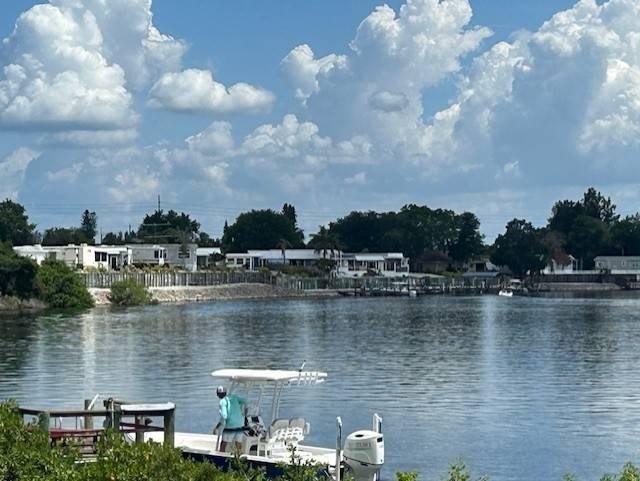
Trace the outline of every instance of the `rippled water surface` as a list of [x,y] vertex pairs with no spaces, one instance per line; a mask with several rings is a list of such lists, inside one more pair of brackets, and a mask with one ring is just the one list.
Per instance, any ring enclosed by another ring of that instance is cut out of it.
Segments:
[[208,375],[214,368],[229,367],[297,368],[304,358],[309,369],[327,370],[330,382],[312,389],[289,391],[282,407],[283,414],[303,414],[312,422],[311,442],[331,446],[335,439],[334,416],[342,415],[346,432],[370,425],[373,411],[384,416],[386,455],[385,479],[391,479],[394,470],[419,470],[426,479],[439,479],[450,463],[462,458],[476,475],[487,474],[494,480],[561,480],[564,473],[574,473],[584,480],[598,479],[604,472],[618,471],[626,461],[640,462],[640,299],[537,299],[485,297],[450,297],[251,301],[149,307],[126,310],[99,308],[77,316],[47,314],[34,317],[0,317],[0,399],[13,398],[28,406],[81,406],[81,400],[100,392],[140,401],[176,401],[178,430],[209,431],[215,422],[214,380]]

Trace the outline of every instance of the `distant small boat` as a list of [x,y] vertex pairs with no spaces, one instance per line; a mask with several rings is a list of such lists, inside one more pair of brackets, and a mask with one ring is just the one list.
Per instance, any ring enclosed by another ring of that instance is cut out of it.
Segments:
[[502,289],[498,292],[498,296],[507,297],[513,297],[513,290],[509,289]]

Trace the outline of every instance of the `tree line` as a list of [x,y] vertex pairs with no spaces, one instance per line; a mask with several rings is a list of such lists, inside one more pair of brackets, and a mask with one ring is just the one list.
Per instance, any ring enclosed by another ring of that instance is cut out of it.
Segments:
[[638,213],[622,217],[616,212],[617,208],[610,197],[606,197],[594,188],[589,188],[579,200],[561,200],[554,204],[546,226],[537,228],[524,219],[514,219],[508,223],[504,233],[499,235],[490,249],[492,263],[502,266],[507,266],[515,275],[540,272],[552,259],[561,264],[568,264],[571,256],[576,259],[579,268],[583,270],[593,269],[595,257],[604,255],[621,256],[640,255],[640,217]]
[[[313,248],[327,257],[329,252],[339,250],[351,252],[401,252],[410,258],[412,270],[419,271],[427,270],[430,259],[441,259],[451,270],[461,270],[468,261],[478,256],[489,257],[494,264],[507,267],[513,274],[520,275],[541,271],[552,259],[565,265],[573,255],[582,269],[593,269],[594,258],[600,255],[640,255],[640,213],[621,218],[612,199],[589,187],[579,200],[560,200],[554,204],[546,225],[538,228],[525,219],[512,219],[492,245],[485,244],[479,219],[471,212],[457,213],[448,209],[433,209],[425,205],[407,204],[396,212],[354,211],[319,228],[305,240],[305,234],[299,226],[295,206],[287,203],[278,211],[271,209],[251,210],[240,214],[231,225],[225,222],[221,238],[215,238],[202,231],[200,222],[184,212],[157,210],[144,216],[137,229],[106,233],[101,240],[103,244],[148,243],[196,243],[202,247],[221,247],[223,252],[242,252],[252,249],[274,249]],[[29,220],[24,207],[10,199],[0,203],[0,241],[15,245],[28,244],[39,241],[44,245],[63,245],[80,242],[96,243],[97,213],[86,210],[82,213],[79,227],[53,227],[40,234]]]

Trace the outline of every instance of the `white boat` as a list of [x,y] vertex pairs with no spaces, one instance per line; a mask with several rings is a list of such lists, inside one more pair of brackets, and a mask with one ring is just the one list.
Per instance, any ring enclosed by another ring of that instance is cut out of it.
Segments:
[[513,290],[509,289],[502,289],[498,291],[498,296],[507,297],[513,297]]
[[[304,444],[304,438],[310,431],[310,423],[298,413],[293,417],[281,417],[280,404],[281,397],[287,389],[311,387],[324,382],[328,378],[325,372],[308,371],[253,369],[220,369],[210,374],[226,384],[228,394],[235,393],[246,399],[248,404],[247,420],[240,455],[252,465],[265,468],[267,476],[279,476],[282,472],[281,465],[291,463],[291,447],[295,448],[295,455],[303,462],[308,461],[323,467],[329,477],[339,481],[346,469],[356,481],[375,481],[384,462],[384,439],[381,431],[382,419],[375,413],[373,417],[373,429],[362,430],[349,434],[342,446],[341,418],[336,419],[337,434],[335,447],[317,447]],[[195,460],[211,462],[225,468],[236,454],[220,451],[220,436],[216,434],[203,434],[175,432],[175,447],[181,449],[185,456]],[[162,442],[164,434],[159,431],[144,434],[146,440]],[[271,398],[269,413],[263,413],[262,407]]]

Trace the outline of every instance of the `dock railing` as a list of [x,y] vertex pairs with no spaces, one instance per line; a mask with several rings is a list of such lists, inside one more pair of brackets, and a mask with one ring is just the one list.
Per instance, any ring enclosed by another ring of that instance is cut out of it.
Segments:
[[452,292],[468,290],[496,289],[500,287],[500,279],[439,278],[425,277],[360,277],[356,278],[340,277],[307,278],[301,277],[279,276],[274,278],[274,285],[287,289],[300,290],[321,290],[356,291],[379,292],[380,294],[397,292],[409,290],[418,290],[422,292],[437,293]]
[[499,278],[482,279],[458,277],[423,277],[413,276],[391,277],[338,277],[334,276],[316,277],[299,277],[266,272],[236,271],[231,270],[215,272],[172,272],[80,272],[87,288],[110,288],[115,281],[132,280],[149,288],[166,287],[211,286],[254,283],[271,285],[286,289],[303,291],[310,290],[356,290],[388,292],[406,289],[417,289],[423,292],[436,293],[455,292],[467,290],[479,291],[499,288],[501,282]]
[[147,287],[175,287],[198,286],[212,286],[230,284],[240,284],[253,283],[272,284],[272,276],[268,273],[244,271],[231,271],[211,272],[211,271],[189,272],[178,271],[156,272],[79,272],[87,288],[110,288],[114,282],[128,280],[132,280]]
[[[144,442],[144,434],[152,432],[164,432],[163,440],[165,445],[173,447],[175,442],[175,407],[174,403],[154,404],[133,404],[115,400],[111,398],[104,401],[104,409],[36,409],[20,407],[16,410],[25,423],[31,418],[35,419],[38,426],[49,433],[52,444],[71,442],[78,446],[80,453],[84,456],[93,456],[98,441],[107,428],[116,430],[124,435],[130,433],[135,434],[135,442]],[[163,417],[163,426],[151,424],[151,417]],[[85,407],[89,404],[91,400],[85,400]]]

